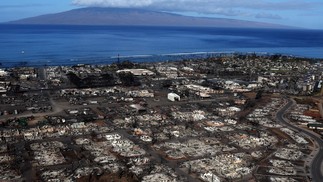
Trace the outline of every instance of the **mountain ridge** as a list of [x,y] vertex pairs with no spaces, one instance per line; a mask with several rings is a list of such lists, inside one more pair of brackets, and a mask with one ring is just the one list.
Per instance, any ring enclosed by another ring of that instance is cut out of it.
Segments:
[[75,9],[59,13],[49,14],[26,18],[14,21],[6,22],[8,24],[37,24],[42,25],[46,24],[57,25],[116,25],[139,26],[173,26],[182,27],[186,26],[197,27],[225,27],[248,28],[294,28],[283,25],[259,22],[233,19],[200,17],[186,16],[173,13],[153,11],[141,9],[127,8],[103,8],[91,7],[89,8],[85,8]]

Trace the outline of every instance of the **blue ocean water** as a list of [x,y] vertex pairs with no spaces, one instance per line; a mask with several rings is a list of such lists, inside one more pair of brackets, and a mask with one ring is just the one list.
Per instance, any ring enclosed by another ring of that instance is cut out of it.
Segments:
[[105,62],[113,61],[118,54],[120,57],[136,55],[131,59],[141,59],[145,57],[147,61],[154,61],[154,58],[147,55],[159,55],[180,53],[203,52],[258,52],[277,53],[302,57],[323,58],[323,30],[293,30],[261,29],[216,28],[169,27],[138,27],[116,26],[75,26],[41,25],[6,25],[2,24],[0,27],[0,61],[3,66],[13,66],[22,62],[31,65],[43,65],[41,64],[55,65],[85,63]]

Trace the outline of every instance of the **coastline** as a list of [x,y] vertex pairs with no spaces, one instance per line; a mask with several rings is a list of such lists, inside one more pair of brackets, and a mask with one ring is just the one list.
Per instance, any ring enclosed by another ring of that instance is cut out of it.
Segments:
[[129,61],[139,63],[149,63],[173,61],[181,61],[187,59],[203,59],[215,57],[226,57],[234,55],[246,55],[248,56],[253,55],[269,57],[272,56],[285,56],[290,58],[301,59],[313,60],[314,61],[318,60],[322,60],[323,58],[314,58],[280,53],[258,52],[247,52],[227,51],[222,52],[194,52],[172,53],[168,54],[136,55],[114,56],[110,57],[92,58],[68,59],[63,60],[31,61],[22,61],[12,62],[8,61],[8,62],[4,61],[0,62],[1,64],[0,68],[23,67],[32,67],[55,66],[71,66],[80,64],[93,65],[107,65],[115,63],[119,61]]

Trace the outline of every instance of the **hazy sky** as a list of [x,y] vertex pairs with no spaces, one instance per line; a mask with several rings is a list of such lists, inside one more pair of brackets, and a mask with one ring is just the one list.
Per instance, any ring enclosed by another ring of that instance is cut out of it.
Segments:
[[96,7],[133,7],[154,10],[172,12],[194,16],[214,17],[238,19],[274,23],[310,28],[323,29],[323,0],[0,0],[0,22],[4,22],[12,20],[50,13],[60,12],[81,7],[93,6]]

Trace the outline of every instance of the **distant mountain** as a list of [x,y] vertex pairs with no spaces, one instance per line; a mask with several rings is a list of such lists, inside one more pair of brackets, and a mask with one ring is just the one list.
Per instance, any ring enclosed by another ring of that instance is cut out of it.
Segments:
[[7,23],[14,24],[41,24],[64,25],[116,25],[139,26],[185,26],[208,27],[230,27],[253,28],[292,28],[285,26],[281,25],[257,22],[238,20],[233,19],[215,18],[207,18],[184,16],[176,14],[161,12],[138,9],[118,8],[81,8],[55,14],[50,14],[33,17],[9,22]]

